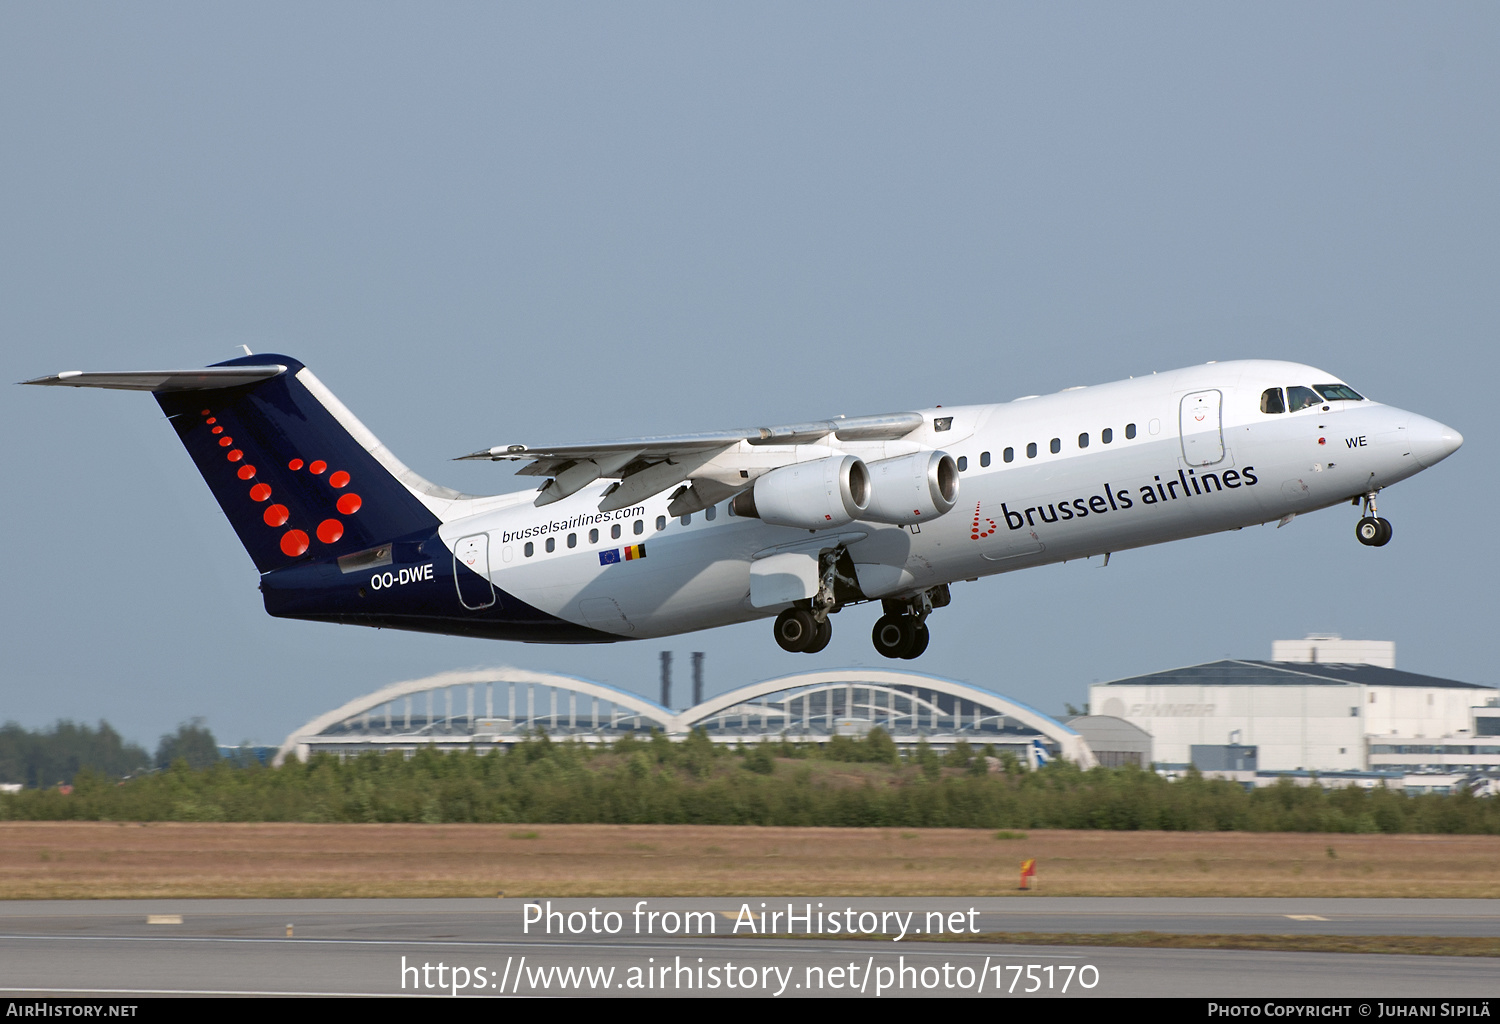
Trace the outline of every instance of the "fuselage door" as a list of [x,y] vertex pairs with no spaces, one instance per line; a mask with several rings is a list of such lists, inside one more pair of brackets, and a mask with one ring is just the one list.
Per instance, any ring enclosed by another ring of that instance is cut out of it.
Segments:
[[489,575],[488,534],[481,533],[460,538],[454,548],[454,573],[459,599],[463,607],[476,610],[495,604],[495,594]]
[[1180,409],[1180,433],[1184,460],[1188,465],[1201,466],[1214,464],[1222,460],[1225,452],[1222,433],[1222,393],[1217,389],[1188,394],[1182,399]]

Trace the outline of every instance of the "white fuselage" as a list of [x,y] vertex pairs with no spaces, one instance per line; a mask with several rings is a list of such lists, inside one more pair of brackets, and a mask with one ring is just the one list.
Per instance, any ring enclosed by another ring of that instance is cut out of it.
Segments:
[[[922,409],[924,426],[897,442],[839,442],[830,437],[819,445],[758,449],[784,462],[850,453],[870,463],[923,449],[939,449],[962,461],[957,506],[915,528],[859,522],[816,533],[731,515],[726,502],[682,520],[668,516],[666,491],[620,512],[598,513],[605,481],[544,507],[534,507],[529,492],[475,514],[447,518],[439,535],[454,550],[464,538],[482,538],[494,587],[555,616],[628,639],[662,636],[772,615],[786,605],[752,603],[752,565],[771,554],[844,544],[867,597],[897,597],[950,582],[1258,524],[1348,501],[1411,476],[1454,451],[1462,438],[1436,421],[1369,400],[1321,401],[1297,412],[1262,413],[1261,396],[1266,389],[1333,384],[1340,379],[1302,364],[1259,360],[1217,363],[1000,404]],[[645,544],[645,555],[602,564],[601,554]]]

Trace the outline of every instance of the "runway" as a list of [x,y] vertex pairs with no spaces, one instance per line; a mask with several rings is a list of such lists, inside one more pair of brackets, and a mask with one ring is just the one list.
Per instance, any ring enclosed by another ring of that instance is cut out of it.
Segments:
[[[1068,947],[913,942],[921,931],[1138,932],[1500,936],[1500,901],[1455,900],[1141,899],[1038,898],[733,899],[407,900],[0,901],[0,995],[19,995],[512,995],[1013,996],[1473,997],[1497,994],[1500,960],[1482,958]],[[766,938],[760,931],[783,931],[789,902],[794,932],[819,931],[832,938]],[[848,940],[849,931],[885,932],[875,940]]]

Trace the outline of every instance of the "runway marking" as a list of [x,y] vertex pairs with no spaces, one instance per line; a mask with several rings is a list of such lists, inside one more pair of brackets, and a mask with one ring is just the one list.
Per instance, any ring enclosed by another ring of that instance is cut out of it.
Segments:
[[0,993],[33,993],[79,995],[186,995],[213,996],[294,996],[361,997],[377,994],[387,998],[391,997],[424,998],[431,993],[369,992],[334,992],[314,990],[296,991],[256,990],[123,989],[115,988],[93,989],[77,989],[34,987],[20,987],[10,988],[0,987]]
[[[0,935],[0,943],[7,940],[34,941],[39,940],[162,943],[230,943],[308,945],[358,945],[416,947],[428,946],[443,947],[457,946],[559,950],[681,950],[684,942],[592,943],[534,941],[328,939],[328,938],[287,939],[276,937],[162,936]],[[828,952],[851,940],[833,940],[810,947],[782,946],[782,940],[756,938],[714,944],[693,942],[692,938],[684,938],[697,950],[735,951],[774,950],[778,952],[813,953]],[[982,957],[985,953],[943,949],[929,950],[912,948],[900,950],[909,955]],[[1085,959],[1084,955],[1041,952],[1034,950],[1027,955],[1059,959]],[[855,940],[852,949],[866,950],[868,941]]]
[[1292,920],[1305,921],[1328,921],[1329,919],[1320,915],[1310,914],[1287,914],[1282,916]]
[[183,924],[183,918],[181,914],[148,914],[146,918],[146,924],[151,925],[179,925]]

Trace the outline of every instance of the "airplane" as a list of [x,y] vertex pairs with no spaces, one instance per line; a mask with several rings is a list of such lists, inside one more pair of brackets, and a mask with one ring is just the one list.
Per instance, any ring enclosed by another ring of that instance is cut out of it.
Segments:
[[1437,464],[1462,446],[1459,432],[1434,420],[1371,400],[1323,369],[1264,359],[1220,362],[995,404],[944,407],[735,430],[554,445],[503,444],[473,451],[460,459],[524,462],[518,474],[542,479],[538,489],[476,497],[431,483],[404,466],[304,364],[286,355],[246,355],[196,370],[59,373],[22,383],[152,392],[257,567],[265,608],[272,616],[541,643],[583,643],[655,638],[772,616],[775,641],[787,652],[817,653],[831,641],[831,617],[850,605],[881,603],[871,642],[888,659],[915,659],[928,648],[930,614],[950,603],[953,583],[1165,542],[1273,522],[1346,503],[1362,507],[1355,531],[1360,544],[1381,548],[1394,532],[1375,506],[1380,490]]

